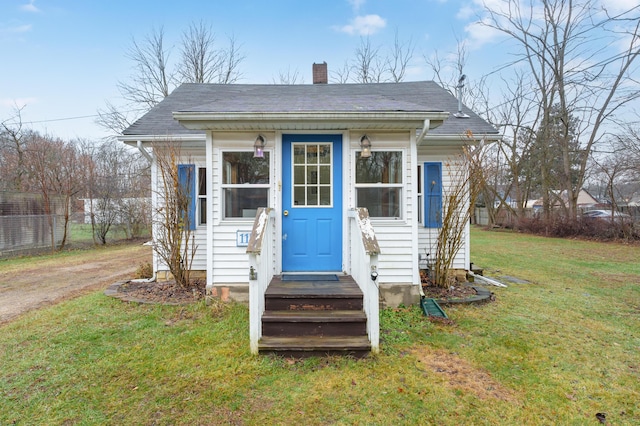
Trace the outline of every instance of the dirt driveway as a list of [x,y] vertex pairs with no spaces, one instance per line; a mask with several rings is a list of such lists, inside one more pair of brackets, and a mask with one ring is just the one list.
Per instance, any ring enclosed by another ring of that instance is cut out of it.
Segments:
[[22,262],[18,265],[8,265],[0,262],[0,324],[5,323],[26,312],[46,306],[93,291],[105,288],[116,281],[131,277],[140,264],[151,261],[151,248],[140,243],[96,249],[70,255],[61,255],[54,258],[32,258],[27,262]]

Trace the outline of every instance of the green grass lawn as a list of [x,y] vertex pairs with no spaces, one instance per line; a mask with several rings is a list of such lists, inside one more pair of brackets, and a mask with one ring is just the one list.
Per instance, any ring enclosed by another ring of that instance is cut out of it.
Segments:
[[429,323],[417,307],[381,311],[381,354],[360,361],[331,357],[296,361],[249,354],[248,309],[242,305],[196,304],[187,308],[129,304],[96,293],[34,312],[0,328],[0,424],[386,424],[426,424],[449,425],[474,424],[552,424],[573,425],[598,424],[596,413],[606,413],[608,425],[640,424],[640,246],[553,239],[473,229],[472,234],[472,261],[494,277],[508,275],[528,280],[530,284],[510,284],[508,288],[491,287],[497,301],[481,306],[445,307],[454,324]]

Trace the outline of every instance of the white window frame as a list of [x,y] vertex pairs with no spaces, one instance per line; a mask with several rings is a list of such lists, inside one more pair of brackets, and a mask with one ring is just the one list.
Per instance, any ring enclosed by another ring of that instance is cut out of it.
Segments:
[[[206,225],[208,217],[206,209],[207,192],[206,183],[204,187],[204,194],[200,194],[201,183],[200,178],[202,173],[206,181],[206,177],[207,171],[206,167],[202,167],[198,166],[196,175],[196,185],[197,191],[196,195],[197,199],[197,208],[196,212],[198,225]],[[204,209],[204,215],[205,220],[203,222],[203,218],[202,211]]]
[[401,162],[401,170],[400,174],[401,178],[401,183],[386,184],[378,182],[379,183],[357,183],[357,154],[362,152],[360,150],[356,150],[352,158],[353,163],[354,197],[354,202],[356,203],[356,207],[365,207],[358,205],[358,189],[377,188],[400,188],[398,201],[399,215],[397,216],[371,216],[371,219],[379,221],[393,221],[404,220],[405,210],[405,202],[404,197],[407,178],[406,171],[406,153],[404,149],[396,148],[388,148],[390,149],[378,148],[380,149],[371,150],[372,154],[378,152],[398,152],[402,155]]
[[264,153],[269,155],[269,171],[268,176],[269,182],[265,184],[250,184],[246,183],[242,184],[224,184],[225,166],[225,162],[224,157],[226,153],[249,153],[253,156],[253,150],[241,149],[227,149],[221,148],[219,162],[220,166],[221,210],[222,221],[238,221],[249,222],[255,220],[255,216],[247,217],[226,217],[226,189],[256,189],[265,188],[267,191],[266,198],[269,203],[271,200],[271,182],[272,178],[271,170],[274,159],[273,158],[273,152],[270,150],[264,150]]

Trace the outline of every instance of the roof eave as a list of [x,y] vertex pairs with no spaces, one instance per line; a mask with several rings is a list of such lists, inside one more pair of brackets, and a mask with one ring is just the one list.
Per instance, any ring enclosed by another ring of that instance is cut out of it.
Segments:
[[362,129],[409,129],[421,127],[425,120],[430,120],[433,128],[441,124],[449,117],[450,113],[441,111],[425,112],[390,111],[380,112],[351,112],[329,111],[311,111],[307,112],[260,112],[225,112],[221,113],[203,112],[174,112],[173,116],[185,128],[193,130],[300,130],[308,129],[313,130],[332,130],[347,129],[355,127]]
[[163,135],[120,135],[117,139],[122,142],[129,145],[135,145],[138,141],[147,142],[166,142],[170,141],[177,142],[200,142],[206,140],[206,133],[196,134],[183,135],[177,134],[173,135],[169,134]]
[[502,139],[502,135],[495,133],[480,133],[476,134],[469,132],[465,133],[457,134],[426,134],[420,141],[419,146],[437,146],[466,145],[474,145],[484,141],[488,143],[498,141]]

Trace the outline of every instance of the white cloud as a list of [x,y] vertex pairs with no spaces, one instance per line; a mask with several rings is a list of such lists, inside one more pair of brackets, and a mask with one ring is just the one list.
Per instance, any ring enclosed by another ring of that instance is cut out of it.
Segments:
[[38,13],[42,11],[36,6],[35,5],[35,0],[30,0],[29,3],[25,4],[20,7],[23,11],[34,13]]
[[474,22],[469,24],[465,27],[465,31],[468,35],[467,39],[471,48],[476,49],[484,45],[495,41],[504,35],[503,33],[496,29],[478,22]]
[[380,15],[373,15],[357,16],[347,25],[335,28],[339,31],[352,35],[359,35],[366,36],[374,34],[386,26],[386,20],[379,16]]
[[348,0],[349,3],[352,7],[355,12],[357,12],[366,2],[366,0]]
[[476,12],[474,8],[468,5],[464,6],[462,6],[457,13],[456,16],[457,19],[466,20],[476,15]]
[[601,0],[602,5],[604,8],[609,9],[616,12],[620,12],[624,11],[629,10],[637,6],[638,6],[637,0]]

